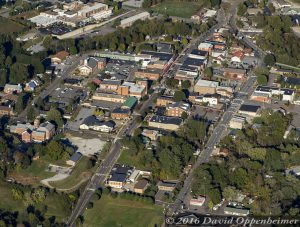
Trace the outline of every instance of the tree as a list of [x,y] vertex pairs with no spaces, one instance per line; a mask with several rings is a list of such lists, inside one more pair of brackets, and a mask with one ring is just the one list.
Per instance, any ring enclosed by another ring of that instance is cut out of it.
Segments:
[[58,127],[62,127],[64,123],[61,112],[57,109],[55,108],[51,108],[49,112],[47,114],[47,120],[55,123]]
[[257,81],[258,85],[267,85],[268,81],[268,77],[265,75],[261,74],[257,76]]
[[263,67],[257,67],[254,72],[257,77],[257,81],[259,85],[266,85],[268,82],[268,78],[269,70],[267,68]]
[[213,203],[213,204],[217,204],[221,202],[221,198],[222,199],[220,190],[218,188],[214,188],[214,189],[209,190],[208,194],[210,198]]
[[204,75],[210,79],[211,79],[213,75],[213,71],[212,67],[206,67],[204,70]]
[[22,83],[28,79],[29,78],[29,74],[28,67],[26,65],[19,63],[14,63],[10,68],[10,72],[9,79],[10,83],[19,84],[17,83]]
[[0,69],[0,86],[4,86],[7,82],[7,70],[5,69]]
[[182,112],[181,117],[184,121],[185,120],[188,118],[188,114],[186,112]]
[[124,52],[126,49],[126,47],[124,43],[121,43],[119,46],[118,50],[121,52]]
[[179,90],[175,92],[173,98],[174,101],[176,102],[181,101],[186,99],[186,94],[182,91]]
[[244,16],[247,11],[247,8],[245,4],[244,3],[240,3],[238,6],[238,11],[237,12],[238,16]]
[[32,120],[33,122],[37,114],[36,113],[35,109],[31,104],[27,109],[27,119],[32,122]]
[[275,64],[276,60],[275,56],[272,54],[267,54],[264,58],[264,63],[268,66],[273,66]]
[[188,42],[187,38],[183,38],[182,41],[181,41],[184,46],[185,46],[189,43]]
[[181,82],[181,86],[183,89],[187,89],[190,88],[191,84],[189,80],[185,80]]
[[55,141],[52,141],[46,146],[47,154],[52,160],[58,160],[63,158],[66,152],[65,153],[64,148],[59,142]]
[[17,113],[21,113],[24,109],[25,108],[25,104],[24,95],[22,94],[21,93],[18,97],[17,101],[15,105],[15,110]]

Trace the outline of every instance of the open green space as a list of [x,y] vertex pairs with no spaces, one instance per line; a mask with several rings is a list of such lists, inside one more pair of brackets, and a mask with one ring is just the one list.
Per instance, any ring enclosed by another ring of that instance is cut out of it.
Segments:
[[134,166],[139,169],[147,169],[147,167],[139,160],[141,160],[141,156],[143,156],[143,154],[142,152],[134,156],[127,150],[125,149],[124,148],[118,160],[118,163],[127,165],[132,166]]
[[[47,207],[45,217],[48,217],[55,216],[58,221],[63,221],[69,214],[69,205],[67,201],[63,200],[59,194],[49,194],[46,198],[43,204],[37,204],[34,206],[38,209],[42,209],[44,203]],[[17,211],[19,219],[22,219],[26,212],[26,207],[23,201],[21,200],[14,200],[12,195],[12,191],[13,185],[10,185],[12,184],[1,181],[0,182],[0,209],[4,209],[10,211]]]
[[88,169],[88,166],[89,158],[83,156],[78,162],[74,168],[74,169],[69,177],[63,180],[53,182],[51,185],[52,186],[58,189],[64,189],[68,190],[73,188],[76,189],[77,189],[79,185],[90,178],[95,168],[96,167]]
[[163,216],[162,207],[154,205],[136,201],[132,201],[124,199],[117,198],[113,198],[107,195],[102,195],[101,199],[95,202],[93,208],[85,211],[84,218],[84,226],[92,227],[95,226],[101,227],[102,226],[120,226],[127,227],[154,226],[156,223],[159,227],[162,224]]
[[0,17],[0,34],[6,34],[10,33],[21,32],[23,30],[24,26],[18,23],[6,18],[2,17]]
[[200,10],[203,5],[203,2],[196,2],[174,1],[168,0],[152,7],[151,8],[152,11],[161,14],[166,14],[172,16],[182,17],[185,18],[189,18],[198,11]]

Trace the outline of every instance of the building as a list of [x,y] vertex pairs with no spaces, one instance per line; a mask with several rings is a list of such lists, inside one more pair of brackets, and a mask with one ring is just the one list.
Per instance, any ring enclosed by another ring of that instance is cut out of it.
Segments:
[[32,92],[35,91],[36,87],[39,85],[37,81],[35,80],[31,80],[30,82],[26,83],[24,90],[28,92]]
[[106,60],[105,58],[91,57],[87,57],[89,58],[85,59],[77,69],[78,69],[80,75],[85,76],[87,76],[97,71],[97,70],[101,70],[105,68],[106,64]]
[[71,166],[74,167],[78,161],[79,161],[82,156],[83,155],[79,152],[75,152],[70,158],[70,159],[66,161],[66,164]]
[[206,198],[201,196],[196,197],[198,198],[194,198],[190,199],[190,206],[203,206],[203,205],[205,202]]
[[[192,86],[194,86],[195,81],[197,78],[199,74],[199,72],[197,68],[189,67],[181,67],[176,73],[174,79],[178,80],[180,83],[184,81],[189,81]],[[189,70],[186,68],[190,68],[191,70],[187,71]]]
[[122,83],[122,81],[121,80],[105,79],[100,83],[99,89],[102,90],[106,91],[117,92],[117,91],[119,87]]
[[162,70],[153,68],[148,68],[144,69],[138,69],[135,73],[135,77],[138,78],[151,80],[155,81],[159,79],[160,78],[162,74]]
[[32,140],[32,131],[29,129],[25,130],[21,135],[21,138],[23,142],[28,143],[30,143]]
[[23,90],[22,86],[20,84],[16,85],[10,84],[5,84],[4,88],[3,92],[4,90],[4,93],[9,94],[17,94],[22,92]]
[[134,108],[138,101],[136,97],[128,97],[124,103],[123,102],[122,108],[124,108],[132,110]]
[[145,191],[149,185],[148,181],[144,179],[140,180],[134,185],[134,187],[133,191],[136,193],[140,194],[144,194]]
[[213,45],[211,43],[207,43],[203,42],[204,43],[200,43],[198,46],[198,50],[203,51],[205,51],[209,53],[210,55],[213,49]]
[[97,92],[94,93],[92,97],[92,100],[101,101],[106,101],[116,103],[123,103],[125,102],[127,98],[126,96],[110,93],[106,93],[97,91]]
[[242,69],[232,68],[227,68],[223,69],[223,75],[226,79],[233,80],[244,80],[246,76],[246,70]]
[[156,106],[165,107],[170,104],[173,104],[174,103],[173,98],[174,97],[166,96],[161,96],[157,98],[156,102]]
[[250,99],[253,100],[257,101],[270,103],[271,101],[271,97],[276,96],[283,101],[289,102],[293,102],[295,97],[295,90],[286,88],[282,88],[265,86],[257,86]]
[[244,124],[246,120],[246,118],[242,116],[236,115],[230,120],[229,125],[229,127],[233,129],[237,129],[241,130],[244,126]]
[[198,92],[200,94],[215,94],[216,92],[216,90],[219,84],[219,82],[206,80],[199,79],[195,85],[194,88],[194,92]]
[[175,131],[178,130],[178,129],[183,122],[184,121],[180,118],[176,117],[172,117],[162,116],[155,115],[151,117],[148,123],[150,127],[159,128],[167,130],[171,130]]
[[158,185],[158,189],[164,191],[172,192],[176,188],[177,182],[178,181],[159,181],[157,187]]
[[226,206],[224,209],[224,213],[228,215],[241,216],[248,216],[250,212],[250,210],[245,208],[241,208]]
[[206,51],[194,49],[195,50],[192,50],[190,54],[187,56],[190,58],[202,60],[206,60],[208,56],[208,52]]
[[249,116],[254,117],[260,116],[259,115],[260,106],[247,104],[242,104],[238,112],[240,114]]
[[11,116],[15,113],[13,113],[13,108],[8,106],[5,106],[1,105],[0,108],[0,116]]
[[232,87],[224,86],[218,86],[216,90],[216,93],[224,97],[226,97],[231,98],[233,95],[233,89]]
[[159,136],[159,132],[157,130],[143,129],[142,134],[144,136],[148,138],[153,141],[156,141],[157,140]]
[[184,112],[187,114],[189,114],[190,110],[190,105],[188,103],[181,101],[179,102],[177,102],[167,105],[166,112],[166,116],[175,117],[181,117]]
[[203,103],[207,103],[209,107],[210,106],[213,106],[218,104],[219,103],[220,95],[214,94],[204,94],[204,95],[196,97],[195,100],[196,104],[198,102]]
[[150,14],[147,12],[144,12],[140,13],[131,17],[129,17],[120,21],[120,25],[119,25],[121,28],[125,28],[131,26],[135,21],[140,20],[145,20],[150,18]]
[[45,132],[41,131],[33,131],[31,135],[32,141],[34,142],[41,143],[45,141],[46,140],[46,136]]
[[250,101],[251,100],[259,102],[267,103],[271,103],[271,99],[269,95],[267,94],[255,92],[254,91],[250,97]]
[[63,62],[69,55],[70,54],[66,51],[61,51],[55,54],[56,55],[51,56],[51,64],[59,64]]
[[82,130],[92,130],[109,133],[113,131],[115,126],[115,123],[111,121],[106,121],[106,122],[98,120],[95,116],[92,115],[84,119],[82,123],[80,124],[79,128]]
[[43,122],[45,123],[40,124],[38,128],[36,130],[40,132],[44,132],[45,134],[45,139],[48,140],[54,136],[55,132],[55,127],[52,123],[48,122]]
[[107,184],[109,187],[116,188],[120,189],[124,187],[127,177],[127,175],[126,174],[118,173],[114,173],[111,178],[107,181]]
[[129,118],[131,114],[131,110],[127,108],[118,108],[114,109],[111,113],[111,117],[112,119],[116,119],[120,120],[127,119]]
[[232,54],[231,62],[236,63],[242,63],[243,60],[245,56],[244,52],[240,50],[239,50],[237,51],[236,51],[233,53]]
[[128,95],[133,96],[139,99],[146,95],[147,89],[148,88],[144,85],[131,82],[125,82],[119,87],[118,92],[121,95]]

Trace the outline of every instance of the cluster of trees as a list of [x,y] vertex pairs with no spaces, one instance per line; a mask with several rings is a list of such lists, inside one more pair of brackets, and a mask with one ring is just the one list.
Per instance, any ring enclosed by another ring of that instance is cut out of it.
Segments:
[[[274,54],[276,61],[282,63],[297,66],[300,62],[300,55],[298,54],[300,49],[299,38],[296,37],[291,30],[292,23],[289,16],[280,16],[276,15],[272,16],[266,16],[259,14],[256,19],[259,27],[263,28],[264,31],[262,35],[257,38],[257,43],[262,49],[270,51]],[[269,55],[267,63],[273,63],[274,61]]]
[[[196,36],[204,32],[208,29],[215,23],[214,20],[210,20],[206,23],[202,23],[201,25],[195,24],[189,24],[182,22],[172,22],[165,19],[152,19],[154,20],[139,21],[135,22],[131,27],[125,29],[119,28],[113,33],[102,36],[97,36],[89,38],[74,40],[68,39],[68,40],[52,42],[51,36],[44,40],[44,46],[51,52],[55,52],[59,51],[63,49],[68,50],[71,48],[79,52],[94,50],[109,49],[112,51],[118,50],[122,52],[126,51],[131,52],[139,52],[141,43],[145,41],[146,36],[155,37],[165,34],[172,36]],[[181,46],[177,44],[178,50]],[[176,50],[176,44],[175,47]]]
[[[282,139],[290,119],[277,112],[273,112],[269,110],[263,113],[261,117],[254,120],[259,126],[254,129],[250,126],[248,126],[237,134],[234,140],[231,136],[225,137],[221,142],[221,149],[229,149],[229,155],[224,158],[216,158],[212,160],[207,164],[202,165],[195,171],[195,175],[192,187],[192,192],[197,195],[208,195],[212,201],[212,205],[219,203],[223,197],[229,201],[236,201],[240,195],[247,195],[243,202],[250,208],[254,215],[278,215],[287,214],[292,216],[299,215],[300,211],[296,206],[300,193],[300,181],[295,176],[283,174],[286,169],[292,166],[300,164],[300,142],[298,133],[296,131],[290,134],[286,140]],[[255,199],[252,204],[249,199]]]
[[22,45],[15,40],[16,37],[13,35],[6,35],[2,34],[0,37],[0,86],[4,86],[7,82],[15,84],[23,83],[33,76],[36,73],[44,73],[44,65],[40,62],[45,56],[46,53],[41,53],[41,55],[29,55],[23,50]]
[[147,168],[151,170],[155,179],[173,179],[179,177],[182,172],[183,168],[189,164],[192,161],[193,153],[197,148],[201,146],[206,136],[207,128],[207,124],[204,122],[192,119],[188,119],[182,129],[175,134],[160,137],[156,147],[149,151],[142,142],[140,132],[135,132],[135,136],[130,138],[123,139],[123,146],[126,148],[124,152],[127,152],[134,157],[138,157],[138,162]]
[[[188,5],[188,2],[199,2],[199,9],[200,7],[200,6],[205,7],[216,7],[220,6],[221,2],[221,0],[206,0],[202,1],[198,0],[194,1],[188,0],[181,0],[179,1],[187,2]],[[154,6],[168,0],[144,0],[143,5],[144,8],[151,8],[149,7]],[[177,2],[173,3],[176,4],[176,3]]]
[[257,77],[257,81],[258,85],[267,85],[269,77],[269,70],[267,68],[263,67],[257,67],[254,71],[254,72]]

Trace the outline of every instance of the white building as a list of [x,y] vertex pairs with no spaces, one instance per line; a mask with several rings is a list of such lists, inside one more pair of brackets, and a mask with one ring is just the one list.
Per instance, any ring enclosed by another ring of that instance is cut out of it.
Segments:
[[150,18],[150,14],[147,12],[143,12],[141,13],[140,13],[131,17],[124,19],[120,21],[120,27],[123,28],[131,26],[135,21],[140,20],[145,20],[149,18]]

